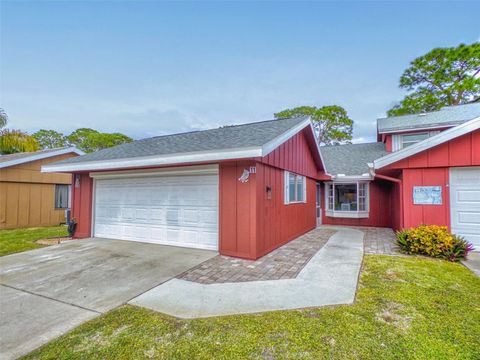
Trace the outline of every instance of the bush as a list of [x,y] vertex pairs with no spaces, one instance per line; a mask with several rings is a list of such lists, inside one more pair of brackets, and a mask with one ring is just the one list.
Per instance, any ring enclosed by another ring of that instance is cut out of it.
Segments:
[[469,243],[461,237],[450,233],[446,226],[428,225],[421,225],[415,228],[405,229],[396,233],[398,243],[403,252],[410,254],[420,254],[438,258],[443,258],[452,261],[458,261],[466,258],[469,252],[473,250],[473,245]]

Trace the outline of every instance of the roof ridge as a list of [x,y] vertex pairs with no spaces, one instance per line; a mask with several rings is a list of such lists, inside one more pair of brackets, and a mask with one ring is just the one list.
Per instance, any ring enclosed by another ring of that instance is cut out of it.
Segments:
[[304,115],[300,115],[302,116],[287,117],[275,119],[265,120],[254,122],[240,124],[226,125],[220,126],[215,128],[200,130],[195,130],[182,132],[178,133],[159,135],[147,138],[145,138],[137,140],[138,141],[145,141],[145,140],[161,138],[166,137],[180,135],[196,133],[200,132],[204,132],[222,129],[223,128],[227,128],[247,126],[264,123],[270,122],[274,122],[284,120],[307,118],[308,116]]
[[392,116],[381,117],[377,118],[377,121],[380,120],[398,118],[400,118],[408,116],[422,116],[436,113],[441,112],[448,108],[455,108],[466,105],[468,106],[472,106],[479,105],[478,103],[464,103],[466,104],[451,105],[445,106],[437,110],[417,113],[411,114],[407,114]]

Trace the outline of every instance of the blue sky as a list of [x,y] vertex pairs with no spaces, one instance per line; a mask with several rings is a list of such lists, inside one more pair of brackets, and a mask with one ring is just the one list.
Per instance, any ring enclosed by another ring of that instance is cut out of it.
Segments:
[[122,1],[48,2],[0,1],[0,106],[9,113],[10,126],[32,132],[42,128],[53,129],[67,133],[79,127],[90,127],[104,131],[121,131],[135,138],[270,119],[275,112],[294,106],[338,104],[344,106],[355,123],[354,138],[356,142],[375,141],[375,120],[404,95],[404,91],[398,88],[398,79],[410,61],[436,47],[445,47],[478,41],[480,37],[479,21],[480,3],[476,2],[232,2],[130,2]]

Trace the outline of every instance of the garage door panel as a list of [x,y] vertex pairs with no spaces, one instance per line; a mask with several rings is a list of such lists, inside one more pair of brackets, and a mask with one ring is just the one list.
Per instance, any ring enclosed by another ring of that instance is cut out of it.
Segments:
[[463,237],[474,245],[476,250],[480,250],[480,167],[470,167],[468,168],[450,168],[450,189],[451,199],[450,203],[451,213],[451,224],[452,232]]
[[218,175],[190,175],[188,176],[178,176],[119,179],[102,179],[96,181],[95,206],[95,219],[94,232],[95,236],[173,245],[214,249],[218,249]]

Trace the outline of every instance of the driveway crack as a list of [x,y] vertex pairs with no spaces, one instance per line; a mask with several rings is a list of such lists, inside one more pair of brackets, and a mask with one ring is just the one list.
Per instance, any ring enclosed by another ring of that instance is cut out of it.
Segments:
[[9,285],[0,282],[0,286],[8,287],[9,288],[26,293],[36,296],[37,296],[50,300],[61,303],[81,309],[99,314],[103,313],[92,309],[91,309],[75,304],[64,301],[47,296],[29,291],[24,289],[19,288]]

